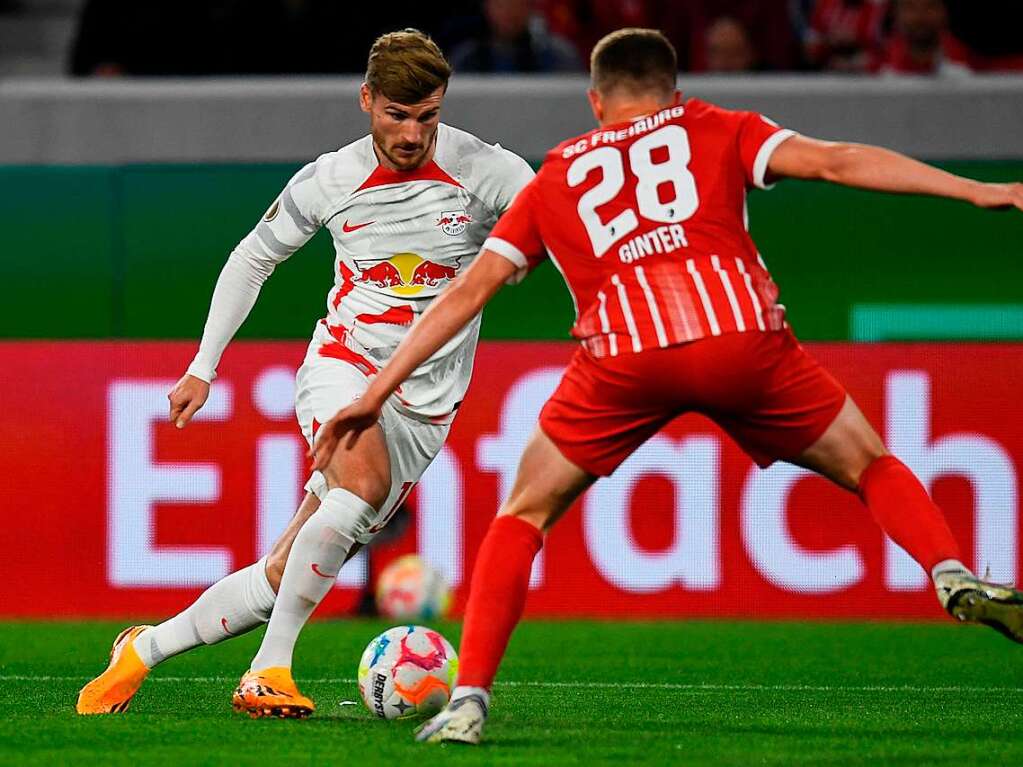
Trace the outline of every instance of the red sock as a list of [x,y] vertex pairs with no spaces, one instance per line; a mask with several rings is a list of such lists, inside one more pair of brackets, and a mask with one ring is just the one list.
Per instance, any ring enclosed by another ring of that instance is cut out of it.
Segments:
[[521,617],[527,595],[533,559],[542,546],[543,533],[531,524],[513,516],[498,516],[491,524],[479,550],[472,576],[460,647],[458,685],[490,688],[512,632]]
[[936,564],[947,559],[960,560],[959,548],[941,511],[933,502],[924,487],[906,466],[894,456],[885,455],[872,462],[863,473],[860,480],[859,495],[885,533],[916,560],[929,575]]

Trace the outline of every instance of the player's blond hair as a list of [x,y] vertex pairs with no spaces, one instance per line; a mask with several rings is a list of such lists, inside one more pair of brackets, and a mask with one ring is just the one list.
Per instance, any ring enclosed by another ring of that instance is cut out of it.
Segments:
[[408,105],[420,102],[439,88],[446,89],[452,70],[450,65],[437,45],[427,34],[412,28],[384,34],[377,38],[370,49],[365,82],[374,94],[381,94],[393,101]]
[[604,94],[621,87],[637,91],[653,91],[669,93],[676,89],[677,57],[674,47],[663,33],[655,29],[637,28],[623,28],[610,33],[597,42],[592,51],[590,61],[592,88]]

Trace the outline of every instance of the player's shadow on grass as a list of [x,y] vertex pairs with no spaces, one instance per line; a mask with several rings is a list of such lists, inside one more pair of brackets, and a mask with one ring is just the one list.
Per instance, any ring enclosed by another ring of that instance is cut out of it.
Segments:
[[[761,725],[738,725],[716,724],[714,729],[717,734],[776,736],[788,738],[797,737],[835,737],[844,739],[853,738],[917,741],[930,737],[936,744],[943,742],[945,737],[940,731],[924,726],[913,728],[856,727],[851,730],[846,722],[826,725],[808,725],[782,724],[769,726]],[[974,738],[981,739],[991,739],[994,735],[991,727],[987,726],[973,729],[956,729],[957,738],[962,739]]]
[[328,713],[319,711],[313,716],[304,721],[308,723],[322,722],[336,727],[339,723],[349,726],[355,725],[367,730],[385,729],[389,731],[402,730],[411,734],[418,726],[425,722],[427,718],[392,721],[386,721],[368,714],[361,706],[357,707],[352,706],[350,712],[345,710],[347,707],[332,711]]

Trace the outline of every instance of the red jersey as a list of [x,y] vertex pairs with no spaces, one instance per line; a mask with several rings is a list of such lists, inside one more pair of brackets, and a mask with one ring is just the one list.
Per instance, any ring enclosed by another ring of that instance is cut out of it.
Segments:
[[777,303],[777,291],[747,230],[746,193],[752,187],[764,188],[768,161],[775,148],[793,134],[756,113],[730,111],[693,99],[635,120],[602,127],[564,143],[549,152],[538,175],[522,190],[483,245],[519,265],[522,276],[549,255],[563,275],[575,302],[576,318],[572,333],[593,356],[602,357],[666,346],[726,333],[780,329],[784,324],[784,307]]

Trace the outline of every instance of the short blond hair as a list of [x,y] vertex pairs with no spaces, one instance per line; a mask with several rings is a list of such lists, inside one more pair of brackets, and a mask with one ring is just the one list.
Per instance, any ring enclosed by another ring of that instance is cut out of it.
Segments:
[[402,30],[384,34],[377,38],[370,49],[365,82],[373,93],[380,94],[393,101],[404,104],[414,104],[420,102],[439,88],[446,90],[452,69],[438,45],[425,33],[413,28],[407,28]]

